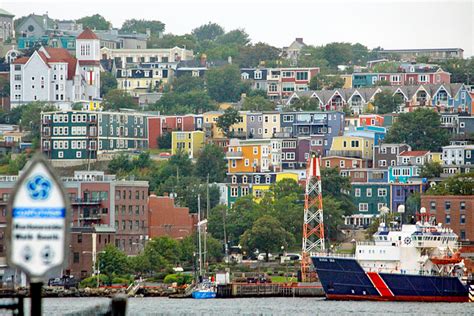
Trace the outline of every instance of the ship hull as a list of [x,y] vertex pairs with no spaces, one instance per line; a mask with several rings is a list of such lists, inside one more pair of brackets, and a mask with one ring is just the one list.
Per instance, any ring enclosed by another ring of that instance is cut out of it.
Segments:
[[466,286],[462,284],[458,278],[452,277],[431,276],[390,273],[366,272],[354,258],[320,257],[311,257],[327,298],[333,300],[361,300],[384,301],[409,301],[432,302],[468,302],[468,290]]

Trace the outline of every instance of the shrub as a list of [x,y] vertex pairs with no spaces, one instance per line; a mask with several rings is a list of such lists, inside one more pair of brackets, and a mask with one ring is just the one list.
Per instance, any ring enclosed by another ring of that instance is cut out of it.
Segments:
[[[93,276],[86,278],[80,282],[80,286],[81,288],[90,287],[97,287],[97,276]],[[109,278],[105,275],[101,274],[100,276],[99,274],[100,285],[103,285],[108,283],[109,282]]]
[[164,279],[164,283],[168,284],[175,283],[175,281],[178,285],[182,285],[191,283],[193,279],[193,276],[190,274],[168,274]]
[[128,285],[130,282],[130,280],[126,278],[120,277],[115,277],[112,279],[112,283],[115,284]]

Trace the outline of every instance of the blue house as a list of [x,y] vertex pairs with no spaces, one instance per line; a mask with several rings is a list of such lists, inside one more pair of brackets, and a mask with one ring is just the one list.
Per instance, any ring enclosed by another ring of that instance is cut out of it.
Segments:
[[408,183],[412,177],[418,177],[419,175],[420,167],[418,166],[410,166],[404,165],[406,166],[391,166],[388,168],[389,176],[389,182],[392,183]]

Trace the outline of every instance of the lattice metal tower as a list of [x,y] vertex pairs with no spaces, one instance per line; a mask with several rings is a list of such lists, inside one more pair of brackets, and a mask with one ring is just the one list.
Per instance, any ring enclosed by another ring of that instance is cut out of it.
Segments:
[[311,256],[318,252],[325,252],[325,246],[323,214],[322,189],[321,182],[320,159],[316,154],[313,154],[308,160],[306,174],[305,202],[304,211],[303,237],[302,244],[302,257],[301,266],[302,280],[307,282],[311,280],[310,272],[311,262]]

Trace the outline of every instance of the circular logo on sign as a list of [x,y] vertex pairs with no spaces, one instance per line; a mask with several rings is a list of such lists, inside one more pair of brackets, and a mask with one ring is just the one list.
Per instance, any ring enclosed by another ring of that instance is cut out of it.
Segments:
[[404,240],[405,244],[407,244],[407,245],[411,243],[411,238],[410,237],[406,237]]
[[27,186],[28,191],[31,198],[35,200],[44,200],[48,198],[50,193],[51,187],[51,182],[47,179],[40,175],[38,175],[33,177],[28,181]]

